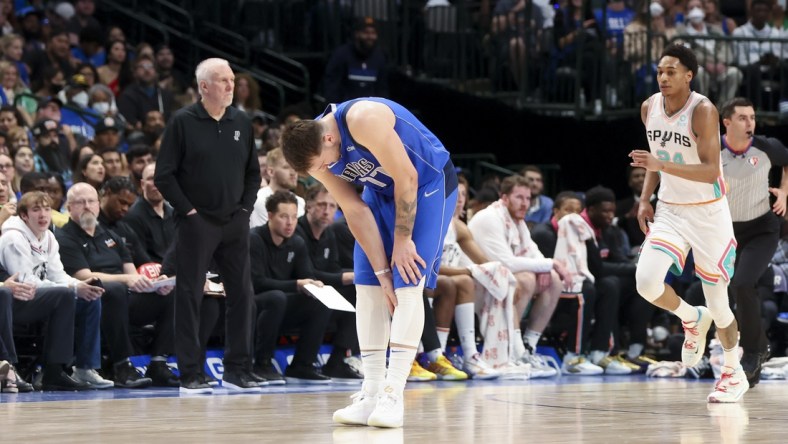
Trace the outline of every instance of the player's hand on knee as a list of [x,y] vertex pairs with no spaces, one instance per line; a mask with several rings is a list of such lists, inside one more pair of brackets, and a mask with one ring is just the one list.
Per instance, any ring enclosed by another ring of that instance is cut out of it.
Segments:
[[392,274],[390,273],[384,273],[386,274],[379,275],[378,278],[381,285],[381,288],[386,298],[386,303],[388,307],[390,314],[394,315],[393,314],[394,310],[398,304],[397,298],[394,290]]
[[392,253],[391,264],[392,268],[396,267],[400,274],[403,280],[407,284],[416,284],[421,280],[422,274],[419,265],[423,268],[426,268],[426,263],[419,255],[416,249],[415,244],[410,238],[406,240],[395,240]]

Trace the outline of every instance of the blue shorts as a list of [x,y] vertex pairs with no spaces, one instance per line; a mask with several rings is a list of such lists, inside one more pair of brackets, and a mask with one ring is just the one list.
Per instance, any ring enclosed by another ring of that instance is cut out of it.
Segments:
[[[452,163],[448,162],[444,172],[438,179],[419,187],[417,196],[417,212],[413,228],[412,239],[419,255],[427,265],[426,271],[419,265],[420,270],[425,279],[425,288],[435,289],[440,263],[444,240],[455,209],[457,194],[457,180]],[[387,257],[390,261],[393,247],[394,229],[396,222],[396,207],[394,198],[365,188],[361,198],[369,207],[377,223]],[[355,285],[379,285],[379,281],[366,255],[357,241],[354,250],[354,263]],[[397,269],[392,269],[394,288],[416,286],[418,282],[408,284],[404,282]]]

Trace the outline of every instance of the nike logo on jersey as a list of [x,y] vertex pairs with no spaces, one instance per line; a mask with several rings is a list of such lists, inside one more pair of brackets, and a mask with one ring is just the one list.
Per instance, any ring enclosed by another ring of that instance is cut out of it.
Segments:
[[425,198],[428,198],[434,194],[438,191],[440,191],[437,189],[430,192],[425,192],[424,195]]

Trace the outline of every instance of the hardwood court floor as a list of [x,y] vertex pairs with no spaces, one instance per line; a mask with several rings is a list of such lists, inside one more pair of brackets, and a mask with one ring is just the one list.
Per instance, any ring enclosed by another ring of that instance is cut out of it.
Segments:
[[355,387],[334,387],[323,389],[291,386],[283,389],[270,389],[262,395],[229,395],[221,389],[213,396],[180,397],[175,389],[138,391],[120,390],[87,393],[0,395],[0,442],[246,442],[374,444],[427,443],[483,443],[488,444],[593,442],[598,443],[788,443],[788,382],[765,381],[749,392],[740,404],[706,404],[705,398],[712,386],[712,381],[672,380],[648,380],[643,377],[564,377],[557,381],[442,383],[410,384],[406,394],[406,422],[404,428],[391,430],[334,425],[331,420],[332,411],[346,404]]

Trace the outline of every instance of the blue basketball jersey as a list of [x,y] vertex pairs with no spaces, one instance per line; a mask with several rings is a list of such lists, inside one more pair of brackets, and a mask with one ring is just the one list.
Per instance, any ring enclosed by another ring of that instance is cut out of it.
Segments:
[[400,138],[411,161],[417,171],[419,188],[443,176],[444,167],[449,160],[449,154],[437,137],[430,131],[409,111],[395,102],[386,99],[370,97],[370,98],[357,99],[329,106],[318,119],[332,111],[339,127],[341,141],[339,161],[329,166],[329,170],[335,175],[351,183],[363,185],[369,189],[390,196],[394,194],[393,180],[368,149],[354,140],[346,124],[346,115],[349,108],[359,100],[366,100],[384,104],[392,110],[396,119],[394,129]]

